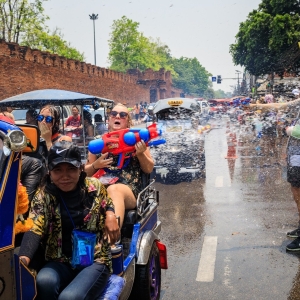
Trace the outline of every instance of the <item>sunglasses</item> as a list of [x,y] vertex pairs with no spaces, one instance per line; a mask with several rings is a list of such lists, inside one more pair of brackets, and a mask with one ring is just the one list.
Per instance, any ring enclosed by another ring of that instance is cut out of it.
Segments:
[[38,115],[37,117],[37,121],[42,122],[44,119],[45,118],[46,123],[52,123],[53,121],[53,117],[51,116],[46,116],[46,117],[43,115]]
[[128,114],[127,112],[123,112],[111,111],[110,114],[110,116],[115,117],[119,114],[120,118],[125,118],[129,115]]

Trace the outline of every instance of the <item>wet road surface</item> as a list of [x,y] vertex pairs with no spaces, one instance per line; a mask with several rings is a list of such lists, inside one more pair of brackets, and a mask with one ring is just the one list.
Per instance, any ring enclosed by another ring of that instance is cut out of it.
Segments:
[[[169,270],[162,270],[162,287],[161,300],[176,299],[300,299],[300,284],[299,255],[286,253],[285,246],[293,240],[286,237],[286,232],[296,228],[298,218],[296,206],[293,200],[289,185],[286,181],[285,147],[276,147],[268,154],[261,152],[255,141],[239,134],[240,129],[233,125],[228,128],[228,124],[223,120],[221,127],[211,130],[206,136],[205,144],[206,158],[206,177],[173,185],[169,184],[156,183],[156,187],[160,192],[160,203],[159,214],[162,224],[161,239],[168,247]],[[237,148],[228,148],[228,136],[235,132],[237,133]],[[225,159],[226,156],[237,156],[237,159]]]

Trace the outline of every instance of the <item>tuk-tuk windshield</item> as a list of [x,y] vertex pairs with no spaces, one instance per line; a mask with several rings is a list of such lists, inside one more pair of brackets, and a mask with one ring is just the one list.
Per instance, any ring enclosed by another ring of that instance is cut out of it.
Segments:
[[192,110],[184,108],[179,107],[177,108],[170,108],[162,110],[159,112],[157,114],[158,121],[171,120],[179,120],[177,121],[184,120],[191,120],[191,116],[195,115],[196,112]]

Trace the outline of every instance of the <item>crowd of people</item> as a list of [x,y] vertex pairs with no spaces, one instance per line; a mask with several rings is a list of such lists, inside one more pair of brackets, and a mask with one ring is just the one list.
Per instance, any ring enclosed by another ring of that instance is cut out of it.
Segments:
[[263,95],[263,94],[258,95],[255,97],[253,97],[253,99],[252,103],[261,104],[278,103],[282,103],[299,99],[300,91],[299,92],[299,88],[297,85],[293,87],[293,88],[288,96],[284,96],[284,94],[282,93],[276,93],[273,95],[272,93],[268,93],[268,92]]
[[130,109],[130,112],[132,120],[135,120],[136,122],[141,121],[144,119],[148,111],[148,103],[146,102],[143,103],[142,100],[140,103],[136,103],[133,108]]
[[[298,99],[299,99],[299,90],[294,88],[293,93],[295,102],[290,102],[288,105],[284,102],[274,98],[270,93],[259,101],[258,105],[249,105],[242,108],[237,107],[230,111],[233,115],[236,111],[235,119],[240,125],[240,131],[239,142],[252,144],[256,151],[256,155],[264,156],[264,165],[269,165],[272,158],[273,163],[278,164],[283,155],[285,156],[287,169],[287,180],[291,186],[291,192],[297,208],[299,217],[297,221],[296,229],[287,232],[287,237],[295,239],[285,247],[287,251],[300,251],[300,119]],[[262,102],[265,104],[277,103],[280,105],[268,106],[261,106]]]

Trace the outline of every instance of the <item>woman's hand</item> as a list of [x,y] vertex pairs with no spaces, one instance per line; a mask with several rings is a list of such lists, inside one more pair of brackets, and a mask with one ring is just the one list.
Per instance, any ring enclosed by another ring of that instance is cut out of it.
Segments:
[[30,262],[30,259],[28,257],[24,256],[20,256],[19,259],[23,262],[25,266],[28,266]]
[[97,160],[93,162],[93,165],[94,169],[108,168],[111,167],[112,161],[113,163],[113,158],[107,158],[109,153],[105,153],[101,155]]
[[143,153],[147,150],[147,147],[144,141],[142,139],[139,143],[138,141],[135,145],[136,153],[137,157],[138,156]]
[[118,241],[120,235],[120,231],[116,216],[115,215],[112,211],[107,211],[106,214],[105,226],[106,232],[109,237],[110,244],[113,245]]
[[52,138],[52,126],[49,128],[47,124],[43,122],[42,122],[40,123],[39,124],[39,128],[41,132],[41,136],[46,142],[47,146],[51,146],[52,142],[51,140]]
[[141,169],[146,173],[151,173],[154,167],[154,161],[150,153],[150,151],[143,140],[135,144],[136,153],[136,157],[138,158],[140,165]]

